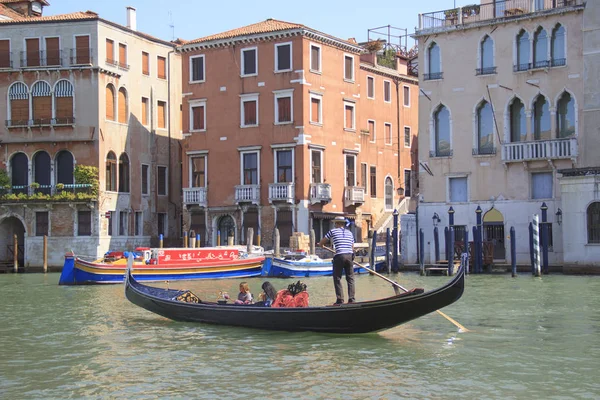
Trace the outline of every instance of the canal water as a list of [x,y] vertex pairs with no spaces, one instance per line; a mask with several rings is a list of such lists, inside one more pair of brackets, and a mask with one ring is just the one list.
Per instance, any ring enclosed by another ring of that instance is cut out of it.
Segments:
[[[122,285],[58,287],[58,274],[2,274],[0,283],[0,399],[124,398],[273,399],[280,398],[321,399],[600,399],[600,278],[553,275],[535,278],[525,273],[513,279],[508,275],[472,275],[467,277],[465,294],[458,302],[442,310],[471,331],[462,332],[440,315],[434,313],[396,328],[375,334],[354,335],[272,332],[247,329],[173,322],[136,307],[125,299]],[[201,297],[214,300],[218,292],[224,290],[234,297],[237,293],[238,280],[170,282],[169,287],[189,288]],[[357,278],[357,299],[364,300],[387,296],[393,293],[390,285],[374,276],[362,275]],[[306,278],[312,305],[334,302],[331,277]],[[448,277],[422,277],[414,273],[393,275],[404,287],[434,288],[443,285]],[[262,277],[247,280],[255,294],[259,293]],[[294,280],[271,279],[278,290]]]

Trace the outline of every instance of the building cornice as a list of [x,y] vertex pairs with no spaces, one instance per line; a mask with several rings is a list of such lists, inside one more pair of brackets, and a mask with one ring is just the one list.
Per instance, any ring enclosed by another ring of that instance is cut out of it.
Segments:
[[418,78],[414,77],[414,78],[407,75],[403,75],[392,69],[387,68],[383,67],[376,67],[366,63],[360,63],[360,69],[376,74],[391,78],[395,80],[399,80],[403,82],[418,85]]

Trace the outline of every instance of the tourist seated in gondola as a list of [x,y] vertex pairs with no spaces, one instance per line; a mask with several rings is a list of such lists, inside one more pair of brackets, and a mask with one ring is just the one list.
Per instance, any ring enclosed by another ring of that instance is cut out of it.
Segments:
[[255,303],[256,306],[261,306],[270,307],[277,296],[277,291],[269,281],[265,281],[261,286],[263,290],[259,295],[259,300],[261,301]]
[[240,283],[239,288],[240,292],[237,299],[234,303],[235,304],[241,305],[246,304],[252,304],[253,300],[252,294],[251,294],[248,283],[244,281]]

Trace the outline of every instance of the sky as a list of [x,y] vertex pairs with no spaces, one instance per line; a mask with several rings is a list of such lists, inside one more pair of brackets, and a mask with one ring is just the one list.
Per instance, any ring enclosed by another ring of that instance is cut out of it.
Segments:
[[[387,26],[406,29],[409,34],[413,33],[418,23],[418,14],[442,10],[473,3],[480,0],[379,0],[374,2],[367,0],[305,0],[301,1],[259,0],[254,2],[235,0],[213,1],[197,0],[48,0],[51,5],[44,8],[44,15],[51,15],[90,10],[99,14],[101,18],[126,26],[126,6],[134,6],[137,11],[137,30],[165,40],[179,38],[190,40],[255,23],[270,18],[302,24],[314,29],[343,39],[354,38],[360,42],[377,38],[374,34],[367,35],[369,29],[385,26],[381,31],[387,32]],[[391,29],[391,35],[404,35],[404,31]],[[391,37],[393,43],[398,44],[400,39]],[[409,49],[414,43],[410,38],[407,43]]]

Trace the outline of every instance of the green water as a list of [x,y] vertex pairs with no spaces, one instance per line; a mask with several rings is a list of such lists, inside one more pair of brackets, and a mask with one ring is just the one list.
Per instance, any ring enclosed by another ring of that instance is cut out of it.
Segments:
[[[290,398],[363,399],[600,399],[600,277],[581,277],[553,275],[536,278],[523,274],[515,278],[505,275],[468,276],[465,293],[459,301],[442,311],[471,330],[463,333],[439,314],[435,313],[382,333],[356,336],[277,332],[173,322],[136,307],[125,299],[122,285],[58,287],[58,274],[2,274],[0,278],[0,399],[119,398],[286,399]],[[187,287],[203,298],[214,299],[219,289],[237,295],[237,279],[185,282],[171,282],[169,287]],[[357,278],[357,298],[364,301],[394,293],[388,284],[376,277],[362,275]],[[331,277],[306,278],[313,305],[334,302]],[[413,273],[394,276],[404,287],[434,288],[444,284],[448,277],[421,277]],[[253,292],[258,293],[262,277],[247,279]],[[271,280],[279,290],[294,280]]]

